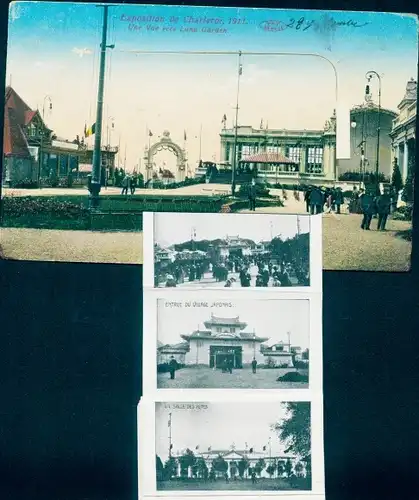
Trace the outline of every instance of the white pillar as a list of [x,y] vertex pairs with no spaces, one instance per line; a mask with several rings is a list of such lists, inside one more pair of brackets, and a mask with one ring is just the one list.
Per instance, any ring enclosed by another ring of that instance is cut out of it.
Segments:
[[324,144],[323,155],[323,171],[324,175],[327,175],[329,171],[330,165],[329,167],[330,157],[330,145],[327,143]]
[[406,140],[404,143],[403,163],[402,178],[403,182],[404,181],[406,180],[408,173],[408,144]]
[[329,168],[328,175],[334,179],[332,180],[338,180],[336,179],[335,178],[335,150],[336,146],[333,144],[331,144],[330,147],[330,153]]
[[307,150],[306,146],[305,146],[301,148],[300,165],[300,173],[304,173],[306,169],[307,155]]
[[222,162],[226,161],[226,142],[224,141],[221,142],[220,155],[220,161]]

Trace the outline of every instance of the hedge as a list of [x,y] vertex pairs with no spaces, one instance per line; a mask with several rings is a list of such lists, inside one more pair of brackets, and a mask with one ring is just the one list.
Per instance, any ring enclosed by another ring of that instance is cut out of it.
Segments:
[[46,197],[29,197],[4,197],[2,201],[3,225],[11,227],[27,227],[36,228],[69,229],[125,230],[134,231],[142,230],[142,215],[143,211],[166,212],[182,212],[215,213],[220,212],[221,208],[226,201],[225,197],[156,197],[130,197],[126,200],[120,196],[103,198],[100,207],[100,213],[91,213],[88,207],[88,196]]

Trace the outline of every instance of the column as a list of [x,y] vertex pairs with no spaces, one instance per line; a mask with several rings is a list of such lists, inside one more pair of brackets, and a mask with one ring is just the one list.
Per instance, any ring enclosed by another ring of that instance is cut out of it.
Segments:
[[223,140],[221,141],[220,152],[220,160],[221,162],[226,161],[226,144],[225,140]]
[[307,157],[307,148],[308,147],[304,146],[301,148],[300,163],[300,173],[305,173],[306,169]]
[[324,175],[327,175],[328,171],[329,173],[330,165],[330,144],[326,143],[325,143],[323,147],[323,169]]
[[405,181],[407,177],[408,173],[408,163],[409,159],[408,158],[409,154],[408,149],[408,143],[406,140],[404,143],[403,161],[402,180]]
[[229,143],[229,161],[232,166],[234,162],[234,143]]
[[335,148],[336,148],[335,144],[330,144],[329,148],[330,154],[329,165],[329,169],[327,173],[330,177],[332,177],[335,182],[337,180],[335,174],[335,160],[336,162],[335,155]]

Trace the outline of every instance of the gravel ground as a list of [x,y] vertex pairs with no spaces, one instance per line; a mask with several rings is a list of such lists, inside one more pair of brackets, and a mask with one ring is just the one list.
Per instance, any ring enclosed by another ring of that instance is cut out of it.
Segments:
[[72,231],[19,228],[3,228],[0,230],[1,246],[5,258],[20,260],[79,262],[125,263],[130,264],[141,264],[143,260],[142,249],[142,233],[136,232],[112,232]]
[[221,388],[256,389],[292,389],[307,388],[309,383],[299,382],[278,382],[277,378],[291,371],[296,371],[295,369],[281,368],[267,369],[259,368],[254,375],[250,367],[245,367],[241,369],[234,369],[232,374],[228,373],[222,373],[220,369],[214,370],[208,367],[188,367],[177,371],[174,380],[170,380],[170,373],[159,373],[157,381],[158,388]]
[[412,227],[409,222],[394,220],[388,220],[386,232],[376,231],[377,219],[372,220],[370,231],[365,231],[360,228],[361,220],[361,215],[323,215],[323,269],[328,270],[357,270],[370,271],[401,272],[410,270],[411,243],[395,235],[399,231],[406,231]]

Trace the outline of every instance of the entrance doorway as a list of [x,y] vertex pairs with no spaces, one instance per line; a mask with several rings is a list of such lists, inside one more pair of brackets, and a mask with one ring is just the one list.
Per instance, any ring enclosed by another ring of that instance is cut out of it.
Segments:
[[225,368],[226,366],[230,366],[233,368],[238,369],[242,368],[242,347],[240,346],[235,347],[229,346],[210,346],[210,357],[209,362],[210,368]]

